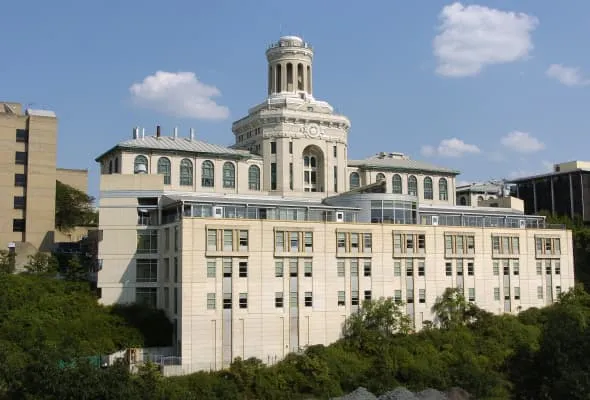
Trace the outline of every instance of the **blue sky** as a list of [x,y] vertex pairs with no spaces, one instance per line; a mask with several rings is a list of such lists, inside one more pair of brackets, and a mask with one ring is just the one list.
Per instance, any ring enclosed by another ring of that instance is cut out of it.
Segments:
[[59,118],[58,166],[91,169],[90,193],[98,195],[98,174],[94,158],[119,141],[129,139],[136,124],[151,134],[158,123],[167,135],[178,125],[181,135],[187,135],[192,126],[201,140],[227,145],[232,144],[231,122],[245,115],[248,108],[266,97],[266,46],[285,34],[298,34],[314,46],[314,95],[350,118],[349,158],[363,158],[380,151],[403,152],[414,158],[461,170],[460,181],[473,181],[545,172],[551,163],[588,158],[590,119],[586,117],[590,94],[590,54],[585,50],[584,39],[590,37],[590,1],[574,0],[562,3],[545,0],[503,0],[474,2],[426,1],[218,1],[34,1],[3,8],[0,17],[3,56],[0,65],[0,99],[56,110]]

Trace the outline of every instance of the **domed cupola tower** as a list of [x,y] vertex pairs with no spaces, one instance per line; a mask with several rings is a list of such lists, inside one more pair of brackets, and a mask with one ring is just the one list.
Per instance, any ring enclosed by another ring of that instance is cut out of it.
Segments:
[[296,36],[283,36],[266,49],[267,67],[267,98],[261,103],[249,109],[247,116],[234,122],[232,128],[235,138],[234,148],[244,149],[263,157],[262,189],[274,195],[320,198],[346,191],[348,186],[347,171],[347,137],[351,122],[344,116],[336,114],[328,102],[317,100],[313,95],[313,81],[312,77],[314,52],[310,44]]
[[312,69],[313,51],[310,45],[297,36],[282,36],[278,42],[274,43],[267,49],[266,54],[268,62],[268,95],[287,94],[303,94],[312,96]]

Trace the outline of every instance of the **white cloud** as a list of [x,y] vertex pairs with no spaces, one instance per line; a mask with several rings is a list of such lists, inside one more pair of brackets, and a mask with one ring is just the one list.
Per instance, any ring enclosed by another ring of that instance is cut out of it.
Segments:
[[545,144],[540,141],[536,138],[528,133],[519,131],[514,131],[501,138],[501,144],[506,147],[516,152],[523,153],[532,153],[537,152],[545,148]]
[[426,157],[434,156],[437,155],[445,157],[459,157],[468,154],[475,154],[480,153],[480,149],[476,145],[468,144],[457,138],[443,139],[437,147],[428,145],[421,147],[421,154]]
[[525,170],[519,169],[520,170],[516,170],[509,173],[509,178],[511,179],[515,179],[530,176],[535,175],[535,174]]
[[438,61],[436,72],[440,75],[454,77],[475,76],[487,65],[510,63],[518,60],[525,59],[533,48],[531,33],[538,26],[539,22],[537,18],[523,13],[509,12],[477,5],[464,6],[459,1],[444,7],[439,15],[440,23],[439,28],[440,32],[434,39],[434,54]]
[[549,161],[544,160],[543,162],[542,160],[543,169],[544,167],[545,172],[553,172],[554,170],[554,163],[553,163]]
[[579,68],[577,67],[568,67],[561,64],[551,64],[546,71],[546,75],[551,78],[555,79],[564,85],[572,87],[577,86],[584,86],[590,84],[590,79],[584,78]]
[[221,94],[217,88],[200,82],[193,72],[181,72],[175,73],[162,71],[158,71],[153,75],[148,76],[140,83],[135,83],[129,88],[134,102],[139,106],[177,117],[215,120],[228,118],[229,114],[228,108],[217,104],[212,98]]

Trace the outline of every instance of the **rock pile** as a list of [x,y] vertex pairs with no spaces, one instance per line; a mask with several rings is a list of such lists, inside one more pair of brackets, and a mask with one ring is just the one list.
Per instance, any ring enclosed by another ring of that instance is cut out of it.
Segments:
[[341,397],[330,399],[333,400],[471,400],[473,399],[471,395],[462,389],[458,388],[452,388],[446,392],[442,392],[434,389],[427,389],[420,392],[414,393],[402,387],[397,388],[391,391],[385,393],[378,397],[373,394],[363,387],[356,388],[356,390],[349,394]]

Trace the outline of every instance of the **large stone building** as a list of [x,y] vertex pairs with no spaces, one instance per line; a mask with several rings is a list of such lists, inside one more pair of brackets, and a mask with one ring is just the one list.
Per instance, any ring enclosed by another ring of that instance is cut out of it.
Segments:
[[164,310],[173,322],[179,372],[226,368],[234,357],[255,357],[270,363],[312,344],[329,344],[339,338],[343,321],[366,299],[392,297],[401,302],[419,330],[432,316],[431,307],[447,286],[461,288],[467,298],[490,312],[503,313],[551,304],[559,294],[574,285],[571,231],[547,228],[543,217],[523,215],[522,203],[509,197],[490,207],[456,206],[456,171],[413,160],[403,154],[381,152],[364,160],[348,160],[349,120],[312,95],[312,48],[299,37],[283,37],[268,49],[268,97],[232,125],[236,144],[230,148],[206,143],[193,136],[163,135],[159,126],[152,137],[136,127],[132,138],[119,143],[96,159],[101,164],[99,270],[98,285],[103,304],[142,302]]
[[56,180],[75,185],[82,190],[87,191],[87,171],[56,168],[57,129],[58,123],[55,113],[51,111],[30,109],[24,110],[19,103],[0,102],[0,249],[6,249],[15,245],[18,259],[16,264],[22,264],[26,259],[26,255],[38,250],[47,251],[51,250],[54,244],[55,232],[55,194]]

